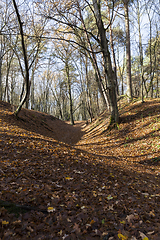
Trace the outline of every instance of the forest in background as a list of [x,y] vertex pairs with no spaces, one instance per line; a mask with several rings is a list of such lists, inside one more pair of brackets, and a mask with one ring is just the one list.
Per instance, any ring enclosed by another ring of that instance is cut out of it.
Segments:
[[73,125],[75,120],[91,120],[106,108],[111,112],[113,122],[118,122],[119,115],[118,110],[117,103],[122,97],[126,96],[130,102],[134,98],[141,98],[143,103],[145,97],[159,98],[160,46],[159,23],[160,18],[159,9],[159,1],[144,0],[140,1],[136,0],[132,1],[125,0],[117,1],[95,1],[79,0],[69,1],[55,0],[16,1],[2,0],[0,6],[0,100],[5,101],[17,106],[21,103],[25,103],[25,107],[31,109],[51,114],[62,120],[70,120]]

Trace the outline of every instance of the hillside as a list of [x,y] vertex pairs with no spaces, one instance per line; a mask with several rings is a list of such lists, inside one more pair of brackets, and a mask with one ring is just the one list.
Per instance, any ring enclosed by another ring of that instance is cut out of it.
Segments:
[[110,164],[112,161],[114,166],[116,163],[118,167],[126,168],[131,170],[151,173],[152,175],[160,174],[160,117],[160,100],[149,100],[144,103],[137,102],[130,104],[123,104],[120,109],[121,122],[118,127],[118,130],[106,131],[108,124],[108,114],[103,114],[90,125],[85,128],[85,134],[77,144],[76,143],[77,147],[97,155],[107,156],[107,159],[111,159]]
[[52,239],[56,240],[61,239],[67,240],[72,239],[92,240],[141,239],[160,239],[160,100],[148,100],[143,104],[137,102],[120,106],[121,122],[117,128],[107,132],[108,116],[105,112],[91,124],[86,125],[85,122],[77,122],[74,127],[49,115],[29,110],[23,109],[20,114],[18,119],[13,115],[12,107],[9,103],[0,102],[0,215],[0,239]]

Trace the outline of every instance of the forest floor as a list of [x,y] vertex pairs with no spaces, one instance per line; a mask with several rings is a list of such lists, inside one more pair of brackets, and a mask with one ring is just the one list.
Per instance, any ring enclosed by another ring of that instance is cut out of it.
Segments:
[[149,239],[160,240],[160,100],[148,100],[144,103],[138,102],[119,106],[121,119],[118,129],[107,130],[108,122],[107,112],[102,114],[90,124],[83,122],[78,122],[73,126],[46,114],[30,110],[22,109],[18,119],[14,115],[10,104],[0,101],[0,240],[14,239],[13,240],[25,239],[82,240],[130,240]]

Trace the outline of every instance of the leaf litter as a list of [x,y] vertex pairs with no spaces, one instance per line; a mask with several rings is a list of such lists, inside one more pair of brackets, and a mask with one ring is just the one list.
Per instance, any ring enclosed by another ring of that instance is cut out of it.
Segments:
[[120,106],[121,122],[117,130],[106,131],[108,119],[105,114],[101,115],[91,124],[87,125],[83,122],[77,122],[74,127],[51,116],[34,111],[23,109],[18,119],[15,118],[8,103],[0,102],[0,173],[0,239],[7,239],[78,239],[86,240],[99,239],[156,239],[160,239],[160,191],[159,184],[160,164],[158,160],[159,156],[160,129],[159,100],[149,100],[142,104],[138,102],[125,106]]

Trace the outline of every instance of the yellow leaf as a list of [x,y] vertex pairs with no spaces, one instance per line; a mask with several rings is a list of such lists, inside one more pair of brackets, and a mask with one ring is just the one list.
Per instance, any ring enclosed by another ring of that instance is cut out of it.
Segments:
[[127,240],[128,238],[128,237],[121,234],[118,234],[118,238],[122,240]]
[[149,215],[153,217],[155,217],[154,211],[150,211]]
[[60,232],[58,232],[59,235],[63,235],[61,234],[63,233],[61,229]]
[[120,221],[120,223],[125,224],[127,222],[123,221]]
[[69,177],[65,177],[66,180],[72,180],[74,178]]
[[4,220],[3,222],[2,220],[2,225],[6,225],[10,223],[9,222]]
[[51,207],[48,207],[47,211],[50,212],[56,211],[55,210],[55,208]]
[[97,197],[96,191],[93,191],[93,196],[96,197]]
[[95,223],[94,219],[93,221],[92,219],[90,223],[91,225]]

